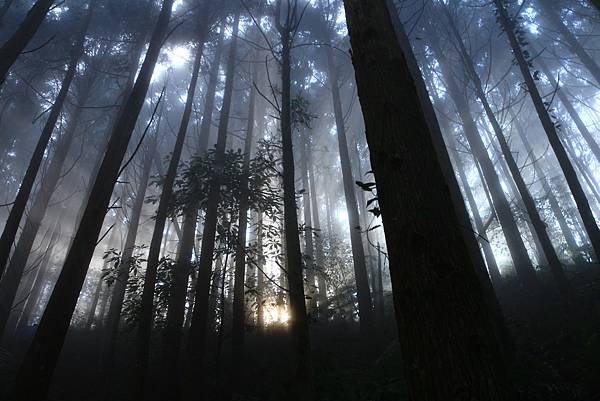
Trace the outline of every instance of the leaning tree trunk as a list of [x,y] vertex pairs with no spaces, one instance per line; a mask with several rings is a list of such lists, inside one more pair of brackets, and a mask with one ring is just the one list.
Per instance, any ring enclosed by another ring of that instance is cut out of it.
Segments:
[[[185,391],[191,390],[192,383],[203,375],[204,357],[208,318],[208,307],[211,271],[214,254],[220,192],[226,147],[230,113],[232,101],[238,43],[237,37],[239,30],[239,12],[237,12],[233,22],[233,30],[227,62],[226,78],[216,144],[213,176],[211,180],[209,192],[207,199],[201,247],[198,263],[198,276],[195,291],[195,296],[193,312],[188,338],[187,366],[185,374]],[[198,394],[202,394],[206,391],[202,385],[194,386],[194,391]]]
[[87,205],[55,286],[30,347],[18,372],[15,385],[17,399],[25,401],[36,401],[45,399],[50,383],[69,325],[80,292],[85,278],[111,197],[112,191],[120,173],[120,167],[124,157],[140,111],[143,105],[150,82],[162,45],[167,34],[173,0],[164,0],[160,14],[144,61],[133,89],[127,100],[111,135],[102,164],[96,176],[90,195],[91,201]]
[[[539,161],[532,164],[536,175],[539,179],[545,194],[547,197],[552,211],[560,227],[568,247],[572,254],[576,255],[580,250],[573,235],[571,228],[569,227],[565,216],[559,203],[550,186],[545,173],[539,165]],[[533,160],[537,160],[532,147],[525,133],[517,121],[514,121],[515,127],[527,154]]]
[[5,329],[9,314],[9,310],[13,303],[30,254],[52,196],[61,177],[62,169],[78,127],[80,117],[90,92],[95,77],[89,77],[81,91],[77,106],[70,117],[68,125],[64,133],[60,138],[49,164],[46,175],[42,179],[39,191],[28,213],[20,236],[5,273],[0,282],[0,339]]
[[102,352],[102,369],[100,373],[103,377],[102,389],[107,392],[110,387],[110,379],[114,369],[115,353],[122,308],[125,297],[134,255],[135,247],[141,215],[150,176],[151,169],[157,150],[160,121],[160,116],[157,125],[156,132],[146,150],[142,165],[142,169],[130,212],[127,227],[127,232],[120,261],[117,267],[117,275],[112,287],[112,293],[104,330],[104,344]]
[[499,22],[506,34],[529,93],[539,118],[565,177],[577,206],[597,258],[600,258],[600,231],[585,193],[579,181],[575,170],[561,141],[556,128],[545,105],[531,73],[529,63],[524,54],[515,30],[519,29],[518,24],[509,15],[502,0],[494,0]]
[[[154,312],[154,295],[162,241],[169,209],[172,201],[174,184],[188,130],[200,69],[204,43],[204,35],[198,43],[198,49],[195,58],[185,106],[176,140],[164,181],[156,214],[153,232],[150,244],[141,302],[141,308],[136,341],[136,375],[135,384],[136,400],[145,400],[146,381],[148,369],[152,323]],[[206,104],[214,102],[214,89],[209,84],[209,91],[206,98]],[[216,55],[215,61],[218,66],[219,62]]]
[[31,8],[18,28],[8,40],[3,45],[0,49],[0,87],[3,84],[11,67],[33,37],[44,20],[46,15],[53,4],[55,0],[38,0]]
[[[61,84],[61,88],[51,108],[50,113],[39,138],[24,177],[12,206],[11,210],[0,239],[0,277],[2,277],[22,218],[26,208],[28,200],[34,185],[36,177],[42,163],[47,146],[51,138],[69,91],[70,86],[77,72],[77,67],[80,59],[84,53],[85,36],[93,14],[93,5],[90,5],[83,24],[80,31],[77,35],[76,43],[72,49],[71,56],[67,70]],[[0,60],[4,60],[2,55],[0,51]]]
[[541,58],[537,58],[536,63],[540,68],[542,72],[547,78],[551,86],[557,89],[556,93],[571,118],[595,157],[598,162],[600,162],[600,147],[579,115],[569,98],[572,97],[566,87],[560,87],[548,68]]
[[459,86],[453,78],[453,73],[449,64],[438,44],[435,37],[430,34],[428,38],[433,52],[438,62],[448,89],[448,93],[455,106],[463,124],[464,133],[475,158],[479,161],[483,175],[490,191],[491,198],[506,240],[516,272],[525,288],[531,290],[538,290],[539,283],[514,217],[497,173],[479,133],[470,110],[466,96],[460,91]]
[[475,69],[475,65],[473,60],[463,43],[459,32],[445,6],[441,5],[445,11],[451,29],[455,37],[459,50],[461,54],[463,63],[470,78],[473,83],[476,94],[484,109],[486,116],[492,127],[497,140],[500,145],[502,154],[508,166],[509,171],[520,195],[533,228],[532,234],[538,238],[542,251],[548,262],[550,270],[562,295],[569,296],[571,292],[571,288],[560,261],[552,243],[545,224],[538,211],[537,207],[528,187],[523,178],[499,122],[488,101],[480,77]]
[[372,335],[374,327],[373,318],[373,308],[370,290],[361,230],[358,210],[347,141],[339,88],[339,81],[331,47],[327,45],[326,49],[328,65],[328,71],[332,93],[334,110],[340,157],[344,192],[347,212],[354,266],[360,321],[360,328],[362,335],[365,339],[374,338]]
[[358,0],[344,0],[359,97],[363,111],[372,165],[377,182],[378,196],[387,239],[396,316],[410,398],[416,400],[447,400],[450,393],[462,398],[493,400],[507,400],[508,384],[501,348],[495,335],[493,318],[486,306],[486,290],[460,227],[463,219],[457,214],[451,193],[458,186],[454,178],[443,171],[445,163],[437,153],[441,136],[439,129],[433,122],[434,131],[429,128],[421,102],[429,101],[420,97],[415,86],[424,84],[413,77],[397,38],[385,0],[371,1],[367,4]]
[[[192,255],[194,247],[197,218],[198,212],[196,208],[184,212],[184,220],[175,265],[171,275],[172,279],[169,297],[166,326],[163,333],[162,354],[163,367],[166,377],[162,385],[163,398],[176,400],[180,397],[180,379],[179,362],[181,335],[185,314],[185,306]],[[202,30],[198,43],[184,110],[178,134],[178,139],[186,137],[193,106],[203,53],[205,39],[208,33],[208,18],[201,22]],[[183,141],[177,144],[178,161],[181,155]]]

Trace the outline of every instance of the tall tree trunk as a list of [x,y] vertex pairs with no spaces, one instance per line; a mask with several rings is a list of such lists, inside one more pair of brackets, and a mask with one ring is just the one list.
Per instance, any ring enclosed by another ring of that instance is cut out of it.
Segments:
[[110,385],[110,380],[114,367],[115,353],[122,308],[125,297],[134,255],[135,247],[145,195],[153,162],[156,155],[160,123],[159,117],[155,134],[148,145],[143,158],[142,169],[130,212],[126,236],[120,260],[117,269],[117,275],[112,287],[112,294],[106,320],[102,358],[102,369],[100,373],[103,377],[103,391],[109,391]]
[[[226,147],[229,122],[231,109],[238,43],[237,37],[239,30],[239,10],[234,17],[232,34],[227,64],[225,86],[218,130],[214,164],[214,174],[211,180],[207,201],[199,260],[198,261],[198,276],[195,294],[194,307],[188,340],[187,365],[185,373],[187,377],[185,381],[186,390],[191,388],[192,381],[199,379],[203,369],[207,328],[208,304],[212,266],[214,254],[220,192]],[[202,393],[206,390],[201,386],[194,386],[194,391]]]
[[[195,57],[183,115],[165,178],[163,183],[162,190],[156,214],[153,232],[150,244],[141,302],[141,308],[136,341],[136,377],[135,382],[136,390],[136,400],[145,400],[146,381],[148,368],[152,322],[154,314],[154,295],[162,241],[169,209],[172,201],[174,184],[187,134],[190,119],[198,80],[207,28],[202,25],[203,33],[199,39],[197,52]],[[210,93],[210,88],[206,98],[205,105],[211,102],[214,97],[214,92]],[[219,64],[218,56],[215,56],[215,63]],[[192,229],[192,243],[194,238]]]
[[[579,252],[579,247],[576,242],[571,229],[568,225],[566,218],[552,189],[546,178],[546,174],[540,167],[539,162],[535,162],[533,165],[536,176],[539,177],[543,190],[547,197],[552,211],[558,222],[569,249],[573,255],[577,255]],[[518,122],[514,121],[515,128],[527,153],[532,160],[537,160],[532,147],[526,135]]]
[[537,58],[536,63],[542,72],[547,78],[551,86],[557,90],[556,92],[561,102],[589,147],[596,159],[600,162],[600,147],[575,109],[570,99],[572,96],[566,87],[560,87],[549,69],[541,58]]
[[[0,239],[0,277],[3,275],[19,226],[27,205],[38,172],[43,160],[46,150],[68,94],[70,86],[77,72],[77,67],[80,59],[84,53],[85,36],[93,14],[93,2],[90,6],[71,52],[71,56],[67,70],[61,84],[61,88],[52,106],[47,120],[35,148],[19,190],[13,204]],[[5,60],[0,50],[0,64]]]
[[[293,40],[291,33],[292,28],[290,18],[292,5],[288,3],[283,13],[288,15],[283,26],[279,22],[277,26],[282,44],[281,55],[281,109],[280,122],[282,142],[284,229],[285,252],[290,313],[289,325],[294,344],[293,366],[295,370],[292,374],[294,378],[290,392],[290,398],[299,401],[311,401],[314,397],[314,392],[311,375],[311,350],[308,320],[304,292],[302,258],[298,228],[297,205],[295,195],[295,172],[292,131],[291,88],[291,55]],[[277,12],[281,13],[281,6],[282,0],[279,0]]]
[[504,5],[504,0],[493,0],[497,10],[498,20],[507,36],[521,73],[523,76],[530,96],[532,100],[536,111],[568,184],[576,203],[584,225],[597,258],[600,258],[600,230],[595,219],[584,191],[578,179],[574,168],[561,141],[556,128],[544,104],[529,68],[529,64],[524,55],[518,38],[514,30],[518,28],[518,24],[509,15]]
[[[162,354],[163,367],[166,376],[162,388],[162,397],[166,400],[178,400],[180,396],[180,359],[181,333],[185,316],[185,307],[192,256],[194,249],[198,210],[194,207],[185,212],[180,241],[175,264],[171,276],[172,280],[170,289],[166,325],[163,333]],[[187,132],[192,111],[195,94],[198,81],[201,62],[203,55],[203,49],[209,21],[205,20],[202,24],[202,32],[199,41],[193,67],[192,76],[188,90],[185,107],[180,126],[178,137],[185,137]],[[204,153],[205,149],[200,149],[199,153]],[[202,133],[201,139],[208,135]],[[181,151],[179,147],[179,158]]]
[[309,163],[307,153],[307,147],[309,147],[309,139],[306,137],[307,133],[305,132],[300,134],[305,137],[300,139],[301,169],[302,179],[301,177],[303,191],[302,196],[303,214],[305,230],[305,242],[304,257],[306,272],[307,289],[308,309],[309,317],[313,317],[316,312],[316,295],[315,276],[314,253],[314,245],[313,238],[314,228],[312,223],[311,196],[309,182],[309,171],[308,167]]
[[5,330],[10,308],[13,303],[24,271],[49,203],[59,181],[62,170],[77,129],[81,113],[89,95],[93,79],[91,76],[79,95],[79,102],[69,120],[68,127],[60,138],[49,164],[46,175],[42,178],[40,189],[26,218],[24,226],[6,271],[0,282],[0,339]]
[[[238,235],[235,253],[235,262],[233,296],[232,325],[232,337],[231,384],[233,393],[239,393],[243,392],[244,370],[245,365],[244,356],[245,319],[246,313],[245,299],[246,293],[246,249],[250,190],[248,176],[250,172],[250,165],[252,148],[254,141],[254,134],[257,90],[251,85],[249,94],[246,134],[244,145],[243,176],[240,184],[241,188],[238,223]],[[252,66],[252,80],[255,85],[258,77],[257,68]],[[259,116],[261,120],[265,116]]]
[[555,281],[561,293],[565,296],[569,296],[571,290],[569,282],[565,275],[562,265],[555,250],[547,231],[545,222],[541,218],[534,200],[530,193],[527,185],[524,180],[500,125],[488,101],[480,78],[475,68],[474,61],[464,45],[461,36],[444,4],[442,6],[445,11],[448,21],[459,47],[463,62],[469,76],[474,85],[476,94],[483,107],[488,120],[491,124],[497,140],[500,145],[501,151],[510,173],[520,195],[533,228],[532,234],[538,238],[543,254],[546,258]]
[[314,171],[314,160],[312,156],[312,151],[309,147],[308,152],[309,178],[309,188],[311,201],[312,219],[312,223],[315,234],[315,255],[317,283],[318,294],[317,299],[319,308],[318,313],[321,314],[321,308],[327,303],[327,286],[324,271],[324,261],[325,263],[323,244],[323,233],[321,232],[319,210],[319,205],[317,200],[316,187],[316,179]]
[[[385,0],[371,1],[367,4],[358,0],[344,0],[359,97],[363,111],[372,165],[377,183],[379,203],[384,223],[390,258],[390,270],[399,335],[411,400],[448,400],[448,394],[464,394],[458,397],[491,400],[507,400],[508,385],[500,346],[495,335],[493,315],[488,311],[485,285],[460,228],[465,211],[458,215],[458,205],[453,205],[453,193],[459,186],[445,168],[450,162],[442,159],[441,136],[438,125],[431,121],[433,130],[428,124],[422,104],[429,100],[420,97],[416,85],[423,87],[422,81],[412,76],[405,54],[397,38]],[[429,104],[429,117],[434,118]],[[400,174],[389,174],[390,170]]]
[[115,125],[101,166],[96,176],[90,195],[92,202],[88,202],[71,246],[67,254],[64,264],[34,338],[17,375],[15,386],[17,398],[24,401],[36,401],[45,399],[54,369],[64,341],[75,306],[89,266],[116,181],[120,172],[120,167],[124,157],[140,111],[143,105],[150,81],[164,40],[167,34],[173,0],[164,0],[160,14],[144,61],[135,84]]
[[263,239],[263,216],[262,212],[257,212],[257,226],[256,237],[257,259],[257,286],[256,290],[257,294],[257,326],[259,330],[263,330],[265,325],[265,303],[268,301],[264,294],[266,285],[265,280],[264,266],[265,266],[264,260]]
[[365,256],[360,225],[358,209],[350,160],[344,120],[339,89],[339,81],[331,47],[327,45],[326,49],[328,71],[332,93],[335,119],[338,141],[344,191],[354,265],[354,271],[357,289],[357,293],[360,321],[360,328],[362,335],[365,339],[371,338],[374,327],[373,316],[373,308],[366,265]]
[[22,53],[29,42],[33,37],[44,20],[46,15],[53,4],[55,0],[38,0],[29,11],[26,16],[12,36],[4,43],[0,49],[0,87],[3,84],[8,74],[9,70],[16,60]]
[[429,38],[432,50],[438,62],[448,89],[448,93],[454,103],[463,124],[464,134],[475,157],[479,162],[486,182],[509,249],[515,270],[525,288],[531,290],[538,289],[539,283],[516,222],[496,171],[476,126],[466,97],[461,91],[458,84],[453,80],[453,73],[449,64],[438,45],[436,38],[430,34]]

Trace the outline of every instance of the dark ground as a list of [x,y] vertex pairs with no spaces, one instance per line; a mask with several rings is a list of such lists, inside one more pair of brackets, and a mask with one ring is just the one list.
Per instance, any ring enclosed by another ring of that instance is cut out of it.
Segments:
[[[600,401],[600,269],[594,265],[582,265],[576,269],[569,267],[569,275],[575,289],[575,299],[567,306],[550,290],[536,302],[516,288],[516,281],[510,277],[500,297],[515,346],[516,351],[511,373],[520,401]],[[390,317],[383,325],[383,333],[366,351],[359,340],[357,323],[351,322],[315,323],[312,328],[313,356],[313,375],[319,401],[388,401],[407,400],[406,386],[402,378],[401,355],[395,339],[395,324]],[[290,384],[289,351],[289,339],[285,326],[274,326],[263,332],[252,330],[247,334],[246,378],[245,382],[246,396],[236,400],[282,401],[287,399],[286,392]],[[73,329],[68,339],[57,371],[49,400],[54,401],[100,401],[105,388],[100,382],[98,373],[101,342],[97,336]],[[133,369],[133,332],[123,332],[118,350],[118,360],[112,375],[113,391],[104,399],[112,401],[126,400]],[[215,357],[219,346],[215,337],[210,340],[209,369],[212,373],[205,384],[213,401],[219,401],[228,387],[226,366],[229,359],[230,338],[225,332],[219,358]],[[0,348],[0,395],[9,387],[19,356],[11,352],[16,346]],[[157,399],[161,380],[158,361],[151,360],[152,368],[149,393]],[[159,355],[160,335],[154,338],[154,355]],[[551,289],[550,279],[542,272],[543,282]],[[5,393],[2,399],[10,400]]]

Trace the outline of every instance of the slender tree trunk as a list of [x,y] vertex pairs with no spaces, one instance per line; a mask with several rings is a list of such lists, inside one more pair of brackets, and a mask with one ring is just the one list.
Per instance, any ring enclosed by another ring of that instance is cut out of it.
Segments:
[[549,267],[559,289],[564,296],[568,296],[571,292],[571,288],[560,261],[552,243],[545,224],[538,211],[534,200],[530,193],[527,185],[524,180],[500,125],[487,99],[479,76],[475,69],[474,62],[463,43],[460,35],[452,19],[445,6],[442,6],[446,12],[449,24],[454,34],[460,50],[464,65],[474,85],[475,91],[483,107],[489,122],[492,126],[497,140],[500,146],[503,157],[508,166],[509,171],[523,202],[528,216],[533,227],[532,234],[537,237],[543,254],[549,263]]
[[[64,133],[60,138],[47,170],[47,174],[42,179],[40,189],[26,218],[23,229],[9,263],[5,274],[0,282],[0,337],[2,337],[8,317],[8,309],[13,303],[24,271],[36,237],[40,228],[51,198],[58,184],[66,158],[76,133],[83,108],[89,96],[95,77],[95,72],[93,77],[89,77],[79,95],[79,102],[70,118],[69,123]],[[31,286],[31,281],[28,286]]]
[[365,339],[371,338],[374,327],[373,316],[373,308],[366,264],[356,197],[349,154],[339,88],[339,81],[331,47],[327,45],[326,50],[330,83],[332,92],[334,111],[340,156],[344,191],[347,211],[353,259],[360,319],[360,328],[362,335]]
[[600,162],[600,147],[575,109],[570,99],[572,96],[566,87],[560,87],[552,74],[541,58],[537,58],[536,63],[547,78],[551,86],[557,89],[556,92],[560,100],[587,144],[597,160]]
[[[202,26],[203,32],[198,42],[186,102],[175,144],[164,181],[156,215],[154,227],[150,245],[142,295],[140,317],[137,334],[136,345],[136,399],[140,401],[145,399],[146,381],[148,368],[152,322],[154,314],[154,295],[162,241],[169,209],[173,195],[173,188],[183,149],[186,138],[198,81],[206,33],[206,27]],[[211,102],[210,92],[205,103]],[[193,235],[194,229],[192,229],[192,247],[194,239]],[[184,239],[182,232],[180,238]],[[175,374],[173,371],[168,374]],[[173,358],[177,359],[175,354]]]
[[[284,223],[285,250],[290,316],[289,322],[290,330],[294,343],[293,365],[295,370],[292,374],[294,378],[289,398],[299,401],[311,401],[314,397],[314,392],[311,375],[311,350],[308,319],[305,300],[303,278],[302,259],[298,228],[297,206],[295,195],[295,172],[292,130],[291,90],[291,53],[293,41],[291,34],[289,17],[284,26],[278,26],[282,45],[281,58],[281,125],[282,147]],[[287,10],[288,15],[292,12]]]
[[257,302],[257,323],[258,329],[262,331],[265,325],[264,304],[267,300],[264,293],[265,291],[264,255],[263,246],[263,216],[262,212],[257,212],[257,227],[256,236],[257,258]]
[[507,400],[508,385],[500,346],[497,341],[492,314],[488,309],[487,291],[460,226],[464,217],[459,215],[454,205],[452,192],[458,188],[456,181],[444,172],[444,166],[449,164],[449,160],[440,160],[440,128],[432,121],[433,131],[428,124],[422,104],[428,100],[420,97],[415,86],[424,84],[412,75],[395,32],[385,0],[371,1],[367,4],[358,0],[344,0],[359,96],[363,111],[372,165],[377,182],[378,196],[386,233],[390,258],[390,269],[399,335],[411,400],[447,400],[450,393],[462,398],[493,400]]
[[312,223],[315,234],[315,249],[316,273],[318,285],[317,286],[318,294],[317,299],[319,308],[318,313],[321,314],[321,308],[327,303],[327,286],[324,271],[324,263],[323,234],[320,225],[319,208],[316,191],[316,179],[314,171],[314,160],[312,156],[312,151],[309,147],[308,152],[309,178],[309,187],[311,201],[312,219]]
[[484,176],[507,243],[516,272],[525,288],[529,290],[536,290],[540,286],[516,222],[496,171],[477,129],[466,98],[460,90],[458,84],[454,81],[452,71],[435,38],[430,33],[429,38],[433,52],[440,65],[449,93],[463,124],[464,134],[475,157],[479,162]]
[[[248,178],[250,170],[251,153],[254,140],[255,113],[257,92],[255,87],[251,86],[249,95],[246,134],[244,145],[243,176],[240,184],[241,188],[238,223],[238,236],[235,254],[235,261],[232,320],[232,343],[231,382],[233,393],[243,393],[244,370],[245,364],[244,355],[245,351],[244,347],[246,306],[245,305],[246,281],[246,249],[250,190]],[[257,82],[258,75],[256,67],[252,67],[253,84]]]
[[53,4],[55,0],[38,0],[29,11],[26,16],[12,36],[4,43],[0,49],[0,87],[3,84],[8,74],[9,70],[16,60],[22,53],[29,42],[33,37],[44,20],[46,15]]
[[47,306],[32,343],[18,372],[15,385],[17,398],[24,401],[36,401],[45,399],[53,372],[64,341],[75,306],[89,266],[116,181],[120,172],[120,166],[124,157],[140,111],[143,105],[150,81],[164,40],[167,34],[173,0],[164,0],[160,14],[144,61],[133,89],[114,128],[101,166],[89,196],[93,201],[88,203]]
[[131,207],[127,229],[127,233],[120,261],[117,268],[117,276],[112,286],[112,294],[108,310],[105,328],[102,361],[102,369],[101,373],[104,377],[103,387],[104,391],[108,391],[110,387],[110,380],[114,367],[115,354],[122,308],[125,297],[134,255],[135,247],[141,215],[150,176],[151,169],[156,153],[158,132],[160,125],[160,117],[157,126],[157,132],[148,145],[144,157],[139,181]]
[[[533,166],[536,176],[539,177],[543,190],[547,197],[552,211],[558,222],[569,249],[575,256],[579,251],[579,247],[576,242],[571,229],[568,225],[566,218],[553,191],[550,186],[546,177],[546,173],[539,167],[539,162],[535,162]],[[527,153],[532,160],[537,160],[532,147],[527,137],[520,126],[517,121],[514,122],[516,130]]]
[[[492,282],[497,289],[503,286],[502,278],[490,243],[482,220],[480,215],[478,206],[468,181],[463,162],[457,151],[454,156],[457,174],[462,184],[465,195],[471,209],[477,235],[481,237],[479,241],[483,250],[488,269]],[[446,137],[448,140],[450,148],[457,149],[456,141],[450,132]],[[444,124],[444,118],[440,124]],[[490,202],[490,207],[493,207]]]
[[[163,333],[162,354],[163,367],[166,376],[162,388],[162,399],[167,400],[178,400],[180,396],[180,353],[182,329],[185,316],[185,305],[192,257],[195,241],[195,236],[198,214],[198,209],[194,207],[185,212],[183,224],[176,261],[171,275],[172,279],[169,297],[166,326]],[[195,94],[199,76],[201,62],[203,55],[204,42],[207,34],[207,20],[202,22],[203,30],[200,37],[194,62],[190,84],[187,95],[186,103],[179,130],[178,137],[185,138],[187,132],[192,111]],[[181,147],[179,153],[179,159],[181,152]],[[200,152],[204,152],[204,148]]]
[[[313,317],[316,312],[316,292],[315,277],[314,254],[314,245],[313,238],[314,228],[312,223],[311,196],[309,182],[309,172],[308,165],[309,163],[307,154],[308,152],[306,148],[310,146],[308,142],[308,138],[302,138],[300,146],[301,161],[302,187],[303,191],[302,195],[303,199],[303,214],[305,230],[305,242],[304,257],[306,272],[306,278],[307,284],[306,289],[307,293],[306,296],[308,300],[308,311],[309,317]],[[303,133],[305,137],[307,133]]]
[[600,230],[595,219],[584,191],[578,179],[574,168],[561,141],[556,128],[544,104],[529,68],[529,64],[524,55],[515,31],[517,27],[515,20],[510,17],[504,5],[504,0],[494,0],[498,15],[499,21],[503,29],[506,34],[531,98],[541,123],[545,131],[551,146],[557,158],[576,203],[584,225],[597,258],[600,258]]
[[[207,327],[208,303],[212,265],[214,255],[218,208],[224,163],[230,114],[231,109],[238,43],[237,37],[239,30],[239,11],[235,16],[233,23],[233,30],[228,57],[225,86],[219,124],[214,165],[214,175],[211,180],[206,209],[198,267],[198,276],[195,295],[194,307],[188,340],[187,362],[185,386],[186,390],[191,389],[191,384],[196,380],[200,379],[203,371]],[[194,392],[204,393],[205,389],[201,386],[194,386]]]
[[29,284],[22,286],[25,292],[24,297],[25,304],[21,312],[19,317],[14,319],[14,324],[9,324],[6,329],[5,337],[12,332],[13,336],[20,330],[18,329],[27,327],[34,307],[39,299],[40,294],[47,277],[47,272],[50,267],[50,263],[55,246],[58,241],[61,234],[61,228],[58,221],[54,228],[47,248],[44,253],[43,258],[38,265],[36,273]]
[[[77,40],[72,50],[71,56],[67,70],[61,84],[61,88],[51,108],[49,115],[35,148],[19,190],[13,204],[0,239],[0,277],[3,275],[20,223],[24,213],[47,147],[68,94],[70,86],[77,72],[77,66],[81,57],[84,53],[84,46],[86,33],[93,14],[93,5],[90,5],[83,24],[80,31],[77,36]],[[0,64],[5,60],[0,50]],[[17,280],[21,277],[18,275]]]

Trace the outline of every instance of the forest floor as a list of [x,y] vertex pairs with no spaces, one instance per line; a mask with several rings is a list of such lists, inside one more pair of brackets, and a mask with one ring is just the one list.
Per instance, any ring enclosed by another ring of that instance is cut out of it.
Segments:
[[[520,401],[600,401],[600,275],[596,266],[581,266],[568,269],[575,291],[575,299],[567,306],[550,290],[541,298],[534,302],[529,294],[523,294],[509,277],[505,290],[500,291],[500,298],[515,347],[515,355],[511,373]],[[319,401],[395,401],[408,400],[406,385],[402,377],[401,355],[396,339],[395,321],[391,318],[382,324],[379,337],[365,347],[359,336],[358,324],[354,322],[315,322],[311,329],[313,356],[313,376]],[[92,333],[72,330],[69,336],[55,376],[49,401],[124,401],[128,399],[128,391],[133,375],[134,332],[121,333],[116,366],[110,378],[112,392],[107,395],[99,378],[99,362],[100,339]],[[287,328],[280,325],[262,331],[252,330],[246,334],[246,347],[245,396],[235,398],[239,401],[283,401],[289,398],[286,393],[290,387],[291,368],[287,356],[291,346]],[[229,333],[224,333],[219,353],[218,338],[211,338],[208,357],[210,374],[205,383],[212,400],[221,401],[229,384],[227,380],[230,342]],[[13,344],[0,349],[0,388],[6,388],[14,373],[17,357],[8,350],[15,349]],[[153,359],[149,394],[158,394],[161,381],[160,364]],[[154,354],[159,354],[160,336],[156,335]],[[551,281],[542,273],[544,284]]]

